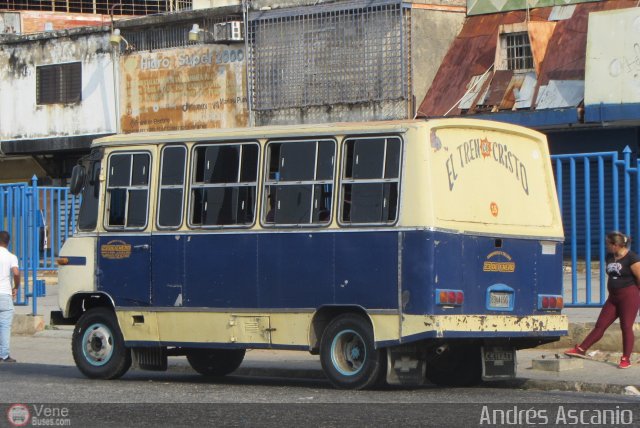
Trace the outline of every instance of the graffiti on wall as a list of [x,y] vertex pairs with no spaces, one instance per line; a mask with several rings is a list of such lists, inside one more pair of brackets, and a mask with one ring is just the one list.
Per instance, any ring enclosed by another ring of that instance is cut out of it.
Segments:
[[244,127],[248,125],[248,111],[246,95],[245,56],[243,48],[237,48],[232,45],[207,45],[179,49],[126,55],[121,58],[121,124],[123,133],[163,131],[187,129]]
[[587,38],[587,47],[585,71],[586,84],[585,89],[585,105],[606,104],[640,103],[640,8],[629,8],[590,14]]

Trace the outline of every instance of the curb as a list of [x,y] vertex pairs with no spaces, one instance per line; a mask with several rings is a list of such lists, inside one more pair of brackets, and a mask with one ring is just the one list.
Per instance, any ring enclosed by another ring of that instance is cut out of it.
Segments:
[[32,315],[14,314],[11,332],[16,335],[33,335],[37,333],[45,330],[45,326],[44,319],[42,315]]

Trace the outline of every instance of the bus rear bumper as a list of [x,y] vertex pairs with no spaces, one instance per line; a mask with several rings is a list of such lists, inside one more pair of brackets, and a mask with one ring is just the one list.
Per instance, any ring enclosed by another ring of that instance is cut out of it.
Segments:
[[410,315],[404,314],[401,324],[401,342],[406,343],[424,339],[457,338],[493,339],[502,338],[544,338],[554,340],[568,334],[568,318],[564,315],[559,314],[520,316],[498,315]]

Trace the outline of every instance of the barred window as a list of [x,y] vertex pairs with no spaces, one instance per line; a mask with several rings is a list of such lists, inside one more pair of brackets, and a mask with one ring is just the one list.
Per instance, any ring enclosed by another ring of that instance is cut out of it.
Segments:
[[516,71],[519,70],[530,70],[534,68],[533,59],[529,37],[527,32],[517,32],[519,33],[505,34],[507,55],[507,69]]
[[81,101],[82,78],[82,69],[81,62],[41,66],[36,67],[36,87],[37,93],[36,97],[38,105],[55,104],[63,104],[76,103]]
[[294,8],[290,11],[273,11],[250,15],[248,35],[251,48],[249,66],[254,110],[258,112],[281,109],[332,105],[338,103],[380,102],[390,100],[408,99],[407,72],[407,31],[405,27],[405,10],[400,2],[387,4],[352,3],[353,5],[338,2],[334,5]]

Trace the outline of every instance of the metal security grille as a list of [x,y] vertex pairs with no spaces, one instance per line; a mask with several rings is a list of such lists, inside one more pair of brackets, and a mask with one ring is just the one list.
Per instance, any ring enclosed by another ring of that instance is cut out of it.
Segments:
[[[127,42],[129,52],[172,48],[179,47],[184,47],[191,44],[188,39],[188,33],[192,28],[193,24],[197,24],[206,31],[212,31],[216,23],[235,21],[242,21],[242,15],[224,15],[204,18],[193,19],[187,22],[179,22],[168,25],[156,27],[149,27],[130,29],[121,29],[121,33]],[[125,49],[127,46],[123,44],[120,48]]]
[[253,110],[259,114],[270,110],[311,107],[329,107],[336,104],[377,103],[408,100],[409,71],[408,48],[408,15],[400,2],[358,2],[347,3],[250,14],[248,27],[249,55],[249,73]]
[[526,32],[522,32],[520,33],[506,34],[507,52],[507,56],[508,70],[529,70],[533,69],[533,58],[528,33]]
[[36,67],[36,76],[37,104],[41,105],[45,104],[68,103],[73,103],[81,101],[82,75],[82,66],[80,62],[69,63],[43,66]]
[[107,15],[111,13],[118,15],[143,15],[192,9],[192,0],[8,0],[0,7],[5,10],[29,10],[74,13],[103,14]]

